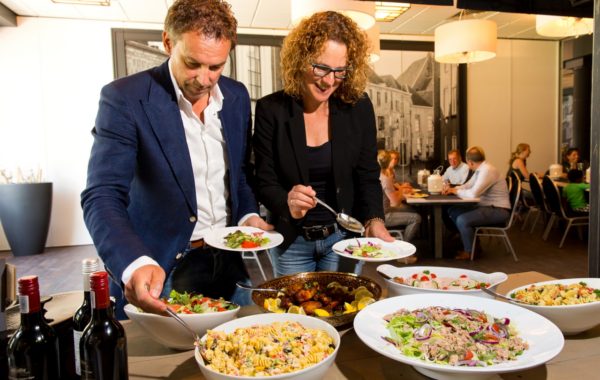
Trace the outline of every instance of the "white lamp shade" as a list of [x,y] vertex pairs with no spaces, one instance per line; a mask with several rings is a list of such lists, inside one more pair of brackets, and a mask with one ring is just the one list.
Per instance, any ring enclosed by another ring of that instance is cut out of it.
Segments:
[[594,23],[592,18],[581,18],[543,15],[536,15],[536,32],[542,36],[553,37],[561,37],[576,36],[593,33]]
[[469,63],[478,62],[496,57],[497,32],[497,27],[495,22],[489,20],[471,19],[451,22],[440,26],[435,29],[435,60],[442,63]]
[[366,31],[370,47],[369,48],[369,59],[370,63],[376,63],[380,58],[380,33],[379,26],[375,24],[375,25],[370,28]]
[[349,17],[355,21],[361,29],[367,30],[375,24],[375,3],[370,1],[334,0],[291,0],[291,21],[293,25],[297,25],[303,18],[308,17],[315,13],[329,10],[339,12]]

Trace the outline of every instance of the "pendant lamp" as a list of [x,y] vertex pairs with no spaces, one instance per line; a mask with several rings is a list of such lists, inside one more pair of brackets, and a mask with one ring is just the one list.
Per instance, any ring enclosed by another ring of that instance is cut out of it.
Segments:
[[437,27],[434,32],[435,36],[435,60],[442,63],[470,63],[479,62],[496,57],[497,31],[497,27],[495,22],[489,20],[477,19],[469,19],[450,22]]
[[592,18],[582,18],[557,16],[537,15],[536,18],[536,32],[540,35],[550,37],[563,37],[576,36],[593,33],[594,23]]
[[293,25],[297,25],[303,18],[308,17],[315,13],[329,10],[339,12],[349,17],[355,21],[361,29],[366,30],[372,27],[375,23],[375,3],[371,1],[335,0],[291,0],[291,21]]

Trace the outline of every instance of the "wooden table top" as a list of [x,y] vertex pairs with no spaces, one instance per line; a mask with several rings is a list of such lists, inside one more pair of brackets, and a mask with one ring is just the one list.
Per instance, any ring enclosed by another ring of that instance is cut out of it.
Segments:
[[[128,346],[130,379],[204,379],[195,361],[193,351],[175,351],[156,343],[131,321],[123,321],[126,330]],[[409,366],[385,357],[368,348],[357,336],[352,328],[341,332],[341,345],[334,364],[325,375],[326,380],[359,379],[379,380],[384,379],[428,379]],[[565,338],[565,346],[559,355],[544,365],[518,372],[501,374],[495,379],[525,379],[532,380],[555,379],[592,379],[598,376],[597,364],[600,360],[600,326],[575,336]],[[509,275],[507,281],[498,287],[498,292],[503,294],[516,287],[529,283],[548,280],[553,278],[537,272],[523,272]],[[239,317],[258,313],[259,309],[254,306],[242,307]]]

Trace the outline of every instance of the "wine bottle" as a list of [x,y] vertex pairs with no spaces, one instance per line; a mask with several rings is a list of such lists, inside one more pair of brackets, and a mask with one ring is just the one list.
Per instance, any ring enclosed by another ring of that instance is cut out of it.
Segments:
[[90,274],[98,270],[99,262],[98,258],[87,258],[82,261],[82,268],[84,296],[83,302],[73,316],[73,334],[74,354],[75,372],[77,377],[81,377],[80,358],[80,339],[85,328],[90,321],[92,313],[90,297]]
[[87,380],[115,380],[128,379],[128,370],[126,337],[123,327],[114,316],[109,297],[109,282],[107,272],[93,272],[90,276],[90,292],[92,308],[92,317],[90,322],[83,331],[80,342],[81,378]]
[[8,379],[53,380],[60,379],[60,362],[58,338],[53,328],[46,323],[43,317],[40,300],[38,276],[25,276],[18,279],[18,287],[21,324],[9,341],[7,349],[9,369]]

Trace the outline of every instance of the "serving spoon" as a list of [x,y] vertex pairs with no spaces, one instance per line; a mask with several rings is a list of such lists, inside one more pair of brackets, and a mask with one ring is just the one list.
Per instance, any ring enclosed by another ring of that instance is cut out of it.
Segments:
[[243,289],[255,291],[261,291],[278,292],[279,290],[280,289],[264,288],[256,288],[245,284],[240,282],[236,282],[236,286]]
[[528,305],[527,303],[516,299],[511,298],[496,292],[486,287],[482,287],[479,289],[488,294],[510,302],[523,304],[527,304]]
[[200,345],[200,338],[198,334],[180,317],[171,308],[167,307],[166,312],[169,316],[173,317],[176,321],[191,333],[194,339],[194,346],[199,347]]
[[364,233],[365,229],[362,223],[356,219],[347,214],[343,213],[338,213],[331,207],[321,200],[314,196],[315,201],[327,209],[335,215],[336,215],[336,219],[337,223],[341,225],[344,228],[352,232],[360,234]]

